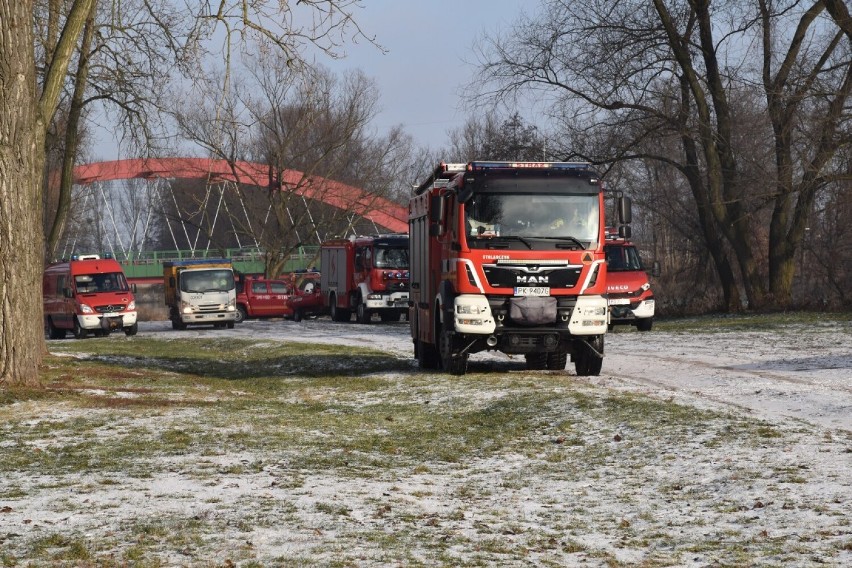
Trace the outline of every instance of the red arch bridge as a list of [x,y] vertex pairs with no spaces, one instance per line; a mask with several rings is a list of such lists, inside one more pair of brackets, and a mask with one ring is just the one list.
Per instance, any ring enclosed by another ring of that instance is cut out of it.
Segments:
[[[310,204],[319,202],[337,210],[349,229],[367,224],[376,233],[407,232],[407,207],[353,186],[294,170],[286,170],[275,176],[269,166],[260,163],[196,158],[150,158],[100,162],[76,166],[74,173],[74,206],[66,224],[67,228],[57,250],[57,257],[69,257],[73,254],[91,252],[93,231],[101,252],[107,252],[122,263],[129,278],[139,280],[162,277],[162,263],[168,260],[222,256],[223,250],[211,247],[206,235],[218,223],[230,223],[237,246],[224,251],[225,255],[234,260],[237,269],[246,273],[264,272],[264,254],[257,237],[272,212],[271,199],[264,219],[257,219],[250,215],[238,186],[256,187],[259,191],[280,190],[301,203],[307,214],[306,221],[292,227],[298,242],[305,243],[291,253],[284,266],[284,270],[303,268],[314,261],[319,243],[333,235],[325,234],[323,224],[314,220]],[[178,180],[204,180],[205,189],[194,205],[206,220],[206,226],[164,216],[155,219],[155,210],[163,211],[165,202],[178,206],[173,185]],[[175,247],[170,250],[146,250],[158,221],[163,234],[167,232]],[[119,180],[126,180],[124,189],[114,187]],[[287,212],[292,223],[293,216],[288,205]]]

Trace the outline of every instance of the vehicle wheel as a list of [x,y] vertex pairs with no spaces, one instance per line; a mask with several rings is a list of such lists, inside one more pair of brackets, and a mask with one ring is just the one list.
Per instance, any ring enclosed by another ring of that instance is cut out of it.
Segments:
[[568,356],[567,350],[563,349],[558,349],[557,351],[546,353],[546,368],[549,370],[564,370],[567,364]]
[[74,316],[74,321],[73,334],[76,339],[83,339],[88,335],[88,331],[84,329],[80,326],[79,320]]
[[66,334],[66,330],[58,328],[53,324],[52,318],[48,317],[46,321],[48,335],[50,339],[61,339],[65,338]]
[[536,353],[531,353],[525,354],[526,365],[526,369],[531,370],[542,370],[547,369],[547,364],[548,358],[546,353],[534,352]]
[[247,312],[244,306],[238,304],[236,311],[236,316],[235,323],[242,323],[248,316]]
[[293,321],[296,322],[300,322],[303,318],[303,314],[301,309],[300,308],[296,308],[293,313]]
[[184,330],[187,328],[187,324],[181,321],[178,315],[171,318],[172,326],[173,330]]
[[446,330],[441,330],[439,341],[440,344],[439,349],[441,364],[444,370],[452,375],[463,375],[466,373],[468,358],[468,354],[466,353],[454,356],[455,347],[454,332]]
[[637,320],[636,325],[638,331],[642,332],[646,332],[651,331],[653,324],[653,318],[645,318]]
[[372,317],[372,312],[367,308],[365,302],[364,304],[363,298],[359,296],[357,301],[356,310],[356,322],[363,324],[370,324]]
[[351,319],[351,314],[349,310],[343,310],[337,306],[337,299],[335,295],[331,295],[329,298],[331,319],[336,322],[347,322]]
[[138,330],[138,325],[139,324],[135,323],[131,326],[123,328],[126,335],[127,336],[134,336],[137,334]]
[[579,340],[575,343],[578,351],[574,356],[576,374],[579,376],[595,376],[599,375],[602,367],[604,346],[603,336],[595,336],[587,341]]
[[416,355],[420,369],[431,370],[439,369],[441,366],[441,361],[439,353],[434,344],[422,342],[423,341],[416,340]]
[[228,323],[224,325],[229,329],[234,329],[235,325],[235,322],[226,322]]

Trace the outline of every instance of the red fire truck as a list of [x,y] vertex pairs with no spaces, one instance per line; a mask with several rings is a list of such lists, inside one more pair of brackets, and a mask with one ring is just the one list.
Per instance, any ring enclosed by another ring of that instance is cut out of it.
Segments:
[[[409,231],[411,243],[411,296],[409,318],[415,355],[421,368],[440,368],[456,376],[466,372],[469,354],[496,349],[508,354],[524,354],[528,369],[564,369],[570,355],[578,375],[597,375],[601,370],[608,319],[606,288],[604,193],[599,174],[588,163],[472,162],[465,164],[440,164],[432,175],[416,189],[409,205]],[[629,223],[630,200],[622,197],[618,201],[622,223]]]
[[[619,324],[634,325],[638,331],[651,331],[655,312],[655,300],[648,277],[636,246],[628,238],[619,235],[617,229],[608,229],[605,250],[607,265],[607,287],[611,326]],[[654,261],[650,275],[659,276],[659,264]]]
[[46,267],[43,277],[43,300],[45,325],[49,339],[62,339],[70,330],[77,339],[85,338],[90,332],[98,336],[106,335],[115,330],[123,330],[127,336],[135,335],[138,329],[135,296],[135,285],[129,284],[119,263],[108,256],[102,258],[97,254],[85,255],[74,255],[71,259],[50,264]]
[[378,313],[382,322],[398,321],[408,308],[409,286],[409,257],[408,234],[387,234],[330,240],[322,243],[320,253],[321,270],[320,288],[329,313],[334,321],[349,321],[354,312],[359,323],[369,323],[374,313]]

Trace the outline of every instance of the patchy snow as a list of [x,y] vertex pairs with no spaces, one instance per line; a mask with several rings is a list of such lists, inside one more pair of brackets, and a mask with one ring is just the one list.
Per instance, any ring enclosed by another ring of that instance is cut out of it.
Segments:
[[[262,565],[451,565],[476,564],[605,566],[615,564],[706,566],[752,564],[846,566],[852,562],[852,323],[774,331],[612,333],[607,337],[606,356],[601,376],[577,378],[570,363],[565,378],[592,391],[617,390],[763,420],[783,435],[783,445],[730,441],[716,448],[697,431],[689,441],[671,447],[665,439],[641,439],[624,424],[598,424],[583,435],[586,443],[607,449],[592,477],[541,467],[541,462],[572,455],[570,444],[554,445],[551,453],[536,459],[510,452],[460,463],[427,464],[423,469],[380,471],[370,478],[301,470],[297,454],[272,456],[225,451],[218,455],[176,455],[152,468],[154,475],[91,479],[73,475],[56,478],[0,475],[0,487],[16,488],[20,495],[0,494],[0,561],[6,544],[20,556],[24,540],[57,532],[103,541],[136,534],[128,528],[137,523],[174,523],[179,534],[194,523],[219,530],[201,535],[202,541],[163,545],[158,560],[168,566],[230,565],[253,561]],[[371,346],[413,360],[407,324],[338,324],[322,319],[301,321],[248,321],[229,331],[200,328],[173,332],[167,322],[141,322],[139,333],[168,338],[235,338]],[[523,358],[485,352],[471,357],[471,369],[497,373],[523,369]],[[108,425],[98,435],[156,425],[130,416]],[[154,420],[159,423],[191,423],[193,410],[176,409]],[[33,446],[36,451],[56,451],[68,440],[48,437]],[[481,389],[472,404],[505,394]],[[31,402],[2,416],[26,417]],[[723,418],[707,426],[708,433],[724,431]],[[438,386],[429,396],[436,406],[444,393]],[[567,402],[565,408],[553,408],[556,417],[572,412]],[[62,420],[74,414],[69,408],[58,408]],[[387,376],[389,384],[401,383],[405,377]],[[51,419],[32,417],[33,428]],[[119,552],[116,561],[120,566],[129,560]],[[118,552],[132,544],[118,542]]]

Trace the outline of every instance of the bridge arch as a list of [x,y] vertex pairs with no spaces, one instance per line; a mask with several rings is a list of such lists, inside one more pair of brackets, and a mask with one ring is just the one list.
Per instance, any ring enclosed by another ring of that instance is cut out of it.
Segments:
[[[232,161],[203,158],[138,158],[77,165],[74,170],[74,183],[84,185],[93,183],[129,179],[154,179],[159,178],[200,179],[218,181],[228,181],[246,185],[268,188],[274,183],[273,173],[268,165],[245,161]],[[281,173],[280,190],[289,191],[308,199],[317,200],[334,207],[354,213],[392,232],[408,232],[407,207],[384,198],[372,195],[356,187],[318,176],[307,176],[298,170],[286,170]]]

